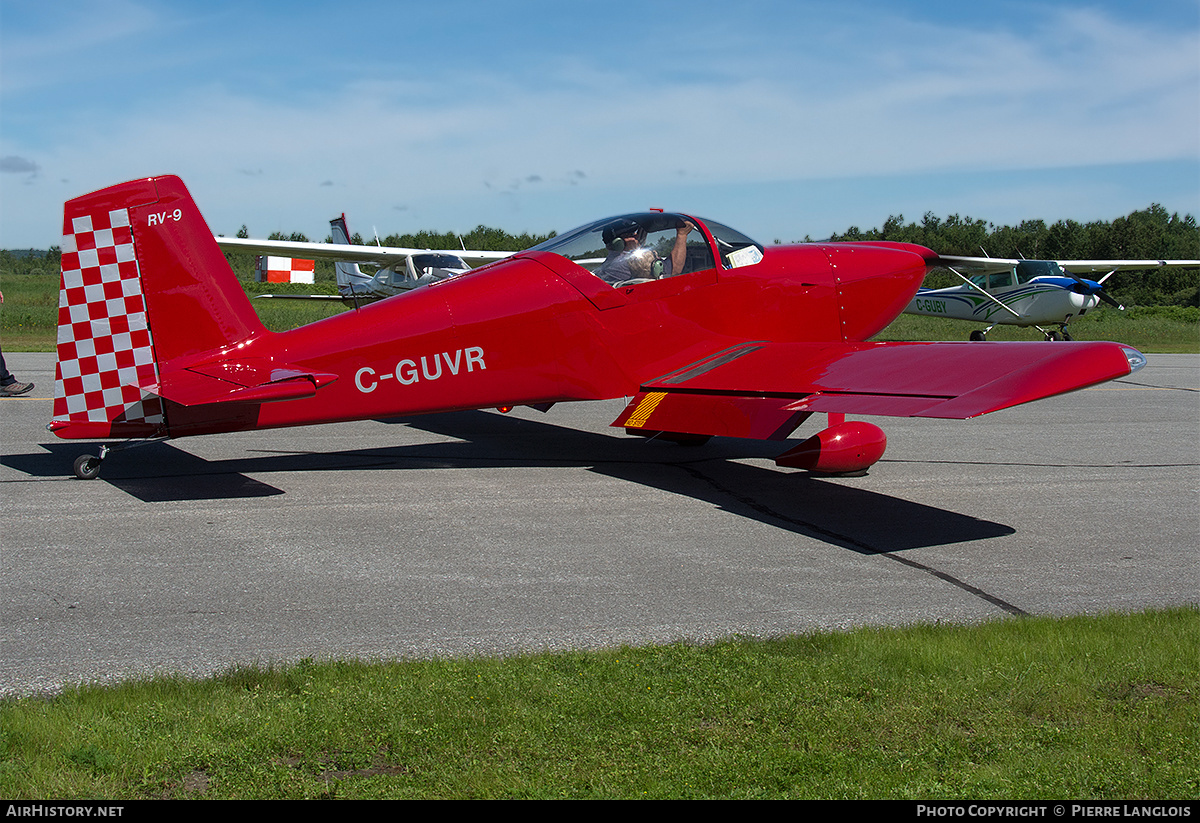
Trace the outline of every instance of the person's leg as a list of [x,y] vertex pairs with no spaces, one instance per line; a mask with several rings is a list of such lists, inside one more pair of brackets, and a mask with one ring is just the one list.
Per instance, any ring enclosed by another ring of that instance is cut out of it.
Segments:
[[7,397],[20,395],[30,391],[35,387],[32,383],[21,383],[8,370],[5,364],[2,351],[0,351],[0,396]]

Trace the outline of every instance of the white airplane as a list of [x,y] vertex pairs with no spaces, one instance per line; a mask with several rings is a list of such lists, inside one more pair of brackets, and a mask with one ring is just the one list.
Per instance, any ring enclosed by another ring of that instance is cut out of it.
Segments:
[[[1067,329],[1068,323],[1104,302],[1120,310],[1124,308],[1103,289],[1104,282],[1117,271],[1172,267],[1198,268],[1200,260],[1084,260],[1062,261],[940,256],[943,266],[964,281],[963,285],[938,289],[921,288],[904,311],[908,314],[968,320],[987,324],[987,329],[971,331],[970,340],[985,340],[988,332],[998,324],[1037,328],[1049,340],[1072,339]],[[1107,272],[1097,280],[1080,275]]]
[[[334,260],[339,295],[266,294],[258,297],[266,298],[319,299],[350,301],[380,299],[469,271],[474,267],[509,257],[515,252],[467,250],[438,250],[358,245],[351,245],[345,219],[344,215],[330,221],[333,243],[321,243],[217,237],[217,244],[225,251],[245,252],[253,254]],[[360,263],[377,266],[375,273],[363,272]]]

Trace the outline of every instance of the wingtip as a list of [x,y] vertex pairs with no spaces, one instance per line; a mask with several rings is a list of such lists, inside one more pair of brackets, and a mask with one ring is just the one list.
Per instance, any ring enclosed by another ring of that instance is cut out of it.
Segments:
[[1147,363],[1147,359],[1145,355],[1135,348],[1128,346],[1122,346],[1122,349],[1128,361],[1130,368],[1130,375],[1144,367]]

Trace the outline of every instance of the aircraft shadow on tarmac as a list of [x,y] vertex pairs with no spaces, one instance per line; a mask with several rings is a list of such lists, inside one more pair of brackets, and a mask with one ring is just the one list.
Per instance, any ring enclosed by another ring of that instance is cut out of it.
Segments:
[[[866,555],[1012,535],[1016,531],[1008,526],[842,484],[800,471],[783,471],[742,462],[746,458],[772,459],[780,450],[780,443],[716,438],[697,449],[625,436],[600,434],[490,412],[472,411],[382,421],[455,439],[447,441],[330,452],[256,452],[250,457],[209,461],[161,441],[126,452],[115,452],[105,461],[101,480],[145,502],[265,497],[286,492],[247,475],[305,471],[389,471],[438,468],[453,469],[555,466],[580,468],[629,482],[634,496],[638,485],[702,501],[722,510]],[[3,456],[3,464],[32,476],[59,477],[82,450],[80,443],[41,444],[48,453]]]
[[[285,493],[279,489],[226,468],[230,461],[207,461],[163,441],[140,445],[131,451],[114,451],[104,463],[100,482],[105,482],[145,502],[231,499],[270,496]],[[74,458],[85,452],[95,453],[98,449],[82,442],[64,443],[40,443],[49,454],[21,454],[0,456],[0,464],[35,477],[61,477],[69,474]]]

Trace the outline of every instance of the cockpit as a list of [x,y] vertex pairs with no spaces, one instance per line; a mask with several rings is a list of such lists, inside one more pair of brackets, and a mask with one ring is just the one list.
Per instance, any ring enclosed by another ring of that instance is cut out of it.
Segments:
[[469,269],[466,263],[459,256],[435,252],[426,252],[428,253],[413,254],[410,258],[416,270],[423,273],[430,269],[439,269],[460,273]]
[[1067,276],[1056,261],[1021,260],[1014,268],[1004,271],[975,275],[970,278],[970,282],[981,290],[994,291],[1028,283],[1037,277],[1055,276],[1062,277]]
[[642,212],[598,220],[546,241],[530,250],[553,252],[576,263],[614,287],[620,287],[697,272],[715,269],[714,249],[721,267],[727,269],[756,263],[763,258],[763,247],[743,234],[721,224],[680,214],[660,212]]
[[970,278],[970,282],[975,286],[984,291],[994,291],[998,289],[1008,288],[1013,285],[1014,273],[1012,270],[1003,272],[977,275]]
[[389,267],[385,280],[388,286],[398,289],[407,289],[451,278],[470,271],[470,266],[458,256],[442,252],[426,252],[409,255],[402,264]]

